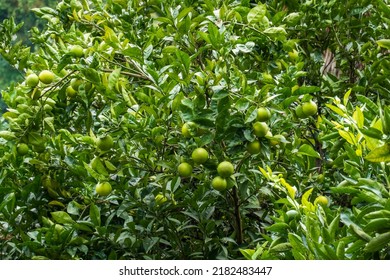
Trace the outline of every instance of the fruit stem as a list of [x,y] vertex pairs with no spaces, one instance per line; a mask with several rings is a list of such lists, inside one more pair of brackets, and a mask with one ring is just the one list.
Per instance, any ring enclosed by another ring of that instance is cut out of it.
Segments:
[[237,237],[236,235],[237,241],[238,245],[242,244],[243,240],[242,223],[242,221],[239,206],[240,206],[238,193],[237,191],[237,187],[235,186],[234,185],[232,190],[233,192],[234,210],[234,214],[236,222],[236,231]]

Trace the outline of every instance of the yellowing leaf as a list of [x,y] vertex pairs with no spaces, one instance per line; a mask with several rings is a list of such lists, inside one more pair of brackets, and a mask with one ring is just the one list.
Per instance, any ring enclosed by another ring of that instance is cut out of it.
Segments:
[[363,113],[360,108],[361,107],[356,107],[356,109],[354,113],[353,114],[353,118],[355,121],[358,127],[359,128],[363,128],[364,124],[364,117]]
[[315,209],[314,205],[307,199],[310,197],[310,196],[313,190],[313,188],[312,188],[308,190],[303,194],[301,202],[303,207],[309,211],[314,211]]
[[284,178],[282,178],[281,177],[280,182],[287,190],[290,197],[294,199],[295,197],[296,191],[290,184],[286,182]]
[[345,116],[345,113],[339,108],[335,106],[330,104],[326,104],[326,106],[337,114],[343,117]]
[[386,143],[385,145],[378,147],[372,150],[365,158],[366,160],[377,163],[382,162],[389,162],[390,160],[390,143]]
[[259,169],[264,176],[265,178],[269,180],[270,178],[270,177],[267,172],[266,170],[261,167],[259,167]]
[[348,143],[352,145],[356,145],[357,143],[355,136],[351,133],[343,130],[339,130],[339,133],[341,137],[345,139]]
[[351,89],[347,91],[344,96],[343,101],[344,106],[347,106],[348,100],[350,95],[352,91],[352,89]]

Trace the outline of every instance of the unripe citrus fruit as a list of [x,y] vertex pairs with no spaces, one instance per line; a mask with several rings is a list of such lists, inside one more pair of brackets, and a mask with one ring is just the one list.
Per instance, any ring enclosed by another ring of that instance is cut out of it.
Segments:
[[262,107],[260,107],[257,111],[257,121],[263,122],[267,121],[271,118],[271,114],[268,108]]
[[167,201],[167,197],[166,197],[162,194],[157,194],[155,198],[155,200],[157,205],[161,205]]
[[69,53],[71,56],[79,58],[83,56],[84,52],[83,48],[81,46],[77,45],[74,45],[70,48]]
[[17,152],[19,155],[23,155],[22,156],[27,154],[29,150],[29,149],[28,145],[24,143],[19,143],[21,144],[18,144],[17,148]]
[[203,148],[197,148],[193,151],[192,156],[192,158],[194,162],[199,164],[204,163],[208,160],[208,152]]
[[250,142],[247,146],[247,151],[251,154],[258,154],[260,152],[261,148],[260,142],[258,140],[254,140],[256,141]]
[[28,75],[26,79],[26,84],[30,87],[36,87],[38,85],[39,81],[39,77],[34,73],[33,73],[29,75]]
[[312,116],[316,114],[317,112],[317,107],[316,103],[311,100],[311,101],[303,103],[302,106],[302,111],[305,116]]
[[294,219],[299,216],[299,212],[293,209],[288,211],[287,210],[286,214],[288,218],[289,221],[293,219]]
[[112,187],[110,183],[108,182],[104,182],[102,183],[98,183],[95,188],[96,193],[101,196],[106,196],[110,194],[112,190]]
[[183,136],[187,138],[189,138],[193,136],[196,136],[197,132],[197,127],[195,123],[191,122],[187,122],[183,124],[181,131]]
[[314,202],[315,205],[319,205],[318,204],[322,206],[323,207],[327,206],[329,201],[328,202],[328,198],[324,196],[321,195],[317,197]]
[[185,162],[181,163],[178,167],[178,172],[181,177],[187,177],[191,176],[193,167],[189,164]]
[[113,146],[114,145],[112,137],[109,135],[107,135],[97,139],[97,146],[100,150],[105,151],[110,150]]
[[74,90],[72,86],[68,86],[66,89],[66,95],[70,98],[72,98],[76,96],[77,95],[77,91],[75,89]]
[[217,171],[220,176],[224,178],[230,177],[234,172],[234,167],[231,163],[227,161],[224,161],[220,163],[217,168]]
[[83,82],[81,79],[73,78],[70,83],[70,85],[73,89],[77,91],[80,86]]
[[263,137],[266,136],[266,135],[269,130],[269,129],[268,125],[264,122],[255,122],[253,125],[254,134],[259,137]]
[[44,71],[40,72],[39,76],[39,80],[43,83],[45,84],[49,84],[53,82],[55,77],[53,73],[54,72],[52,72],[48,70],[42,70]]
[[216,176],[212,181],[212,186],[215,190],[222,191],[226,190],[227,186],[227,182],[226,179],[219,176]]
[[270,142],[271,146],[278,146],[276,145],[284,146],[284,145],[286,141],[285,137],[282,135],[279,134],[274,136],[270,139]]
[[298,105],[295,109],[295,112],[298,118],[304,118],[306,117],[305,114],[304,114],[302,109],[302,105]]

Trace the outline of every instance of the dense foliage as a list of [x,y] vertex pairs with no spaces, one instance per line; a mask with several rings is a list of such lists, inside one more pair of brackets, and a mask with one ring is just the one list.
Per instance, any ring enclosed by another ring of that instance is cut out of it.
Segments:
[[389,32],[390,8],[385,1],[351,0],[342,5],[335,1],[246,1],[214,0],[192,1],[63,0],[54,8],[34,9],[35,14],[48,21],[44,29],[31,29],[31,40],[37,50],[15,43],[13,37],[20,27],[11,18],[0,25],[1,51],[14,66],[26,75],[25,81],[2,92],[9,109],[3,116],[5,129],[0,132],[0,237],[2,258],[13,259],[323,259],[388,259],[390,255],[390,188],[389,167],[390,155]]

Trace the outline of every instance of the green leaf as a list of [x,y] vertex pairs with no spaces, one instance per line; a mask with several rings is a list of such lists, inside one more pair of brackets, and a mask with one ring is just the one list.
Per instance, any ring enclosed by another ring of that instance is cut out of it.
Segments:
[[387,232],[374,237],[370,242],[369,241],[364,249],[364,250],[368,252],[375,252],[380,250],[386,247],[390,241],[390,232]]
[[301,86],[292,94],[297,95],[303,95],[318,92],[322,89],[321,88],[316,86]]
[[377,105],[370,99],[365,96],[357,94],[356,96],[358,100],[359,101],[367,106],[374,114],[378,115],[379,113],[379,109]]
[[379,46],[383,48],[390,49],[390,39],[380,39],[382,40],[377,40],[376,42]]
[[15,133],[10,131],[7,131],[3,130],[5,131],[0,131],[0,138],[4,138],[6,140],[12,140],[16,139],[16,137]]
[[299,149],[298,152],[299,154],[304,155],[311,157],[317,158],[321,158],[318,152],[314,150],[314,149],[311,145],[307,144],[303,144]]
[[221,36],[217,27],[213,23],[209,23],[208,28],[209,33],[209,37],[210,41],[213,46],[213,47],[218,48],[219,45],[221,40]]
[[372,138],[381,140],[383,136],[383,133],[379,130],[373,127],[371,127],[367,129],[360,129],[360,132],[364,135]]
[[365,158],[367,160],[371,162],[379,163],[380,162],[389,162],[390,160],[390,143],[387,143],[375,149],[370,152]]
[[247,19],[249,24],[253,23],[257,23],[261,22],[266,14],[267,10],[267,9],[265,4],[258,4],[258,5],[250,10],[247,16]]
[[286,37],[287,32],[286,31],[283,27],[270,27],[263,31],[263,33],[267,35],[271,38],[276,40],[280,40],[280,41],[285,39]]
[[111,91],[115,88],[118,82],[120,75],[121,71],[122,70],[118,68],[109,74],[108,83],[108,90]]
[[90,206],[90,210],[89,214],[92,222],[95,226],[100,226],[101,224],[101,216],[99,207],[92,203]]
[[69,216],[69,214],[63,211],[58,211],[56,212],[51,212],[51,215],[52,217],[57,223],[62,224],[72,224],[76,222]]

